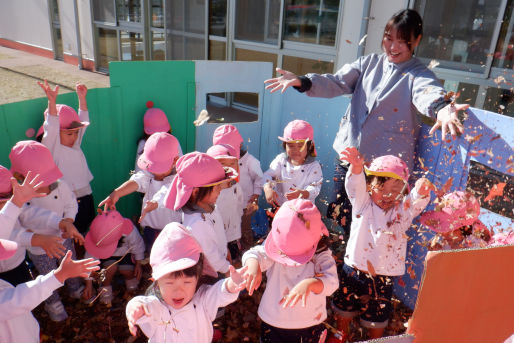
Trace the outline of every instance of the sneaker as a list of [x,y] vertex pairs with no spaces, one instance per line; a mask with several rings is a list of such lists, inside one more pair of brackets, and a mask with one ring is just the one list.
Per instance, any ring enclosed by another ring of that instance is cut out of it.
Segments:
[[136,279],[138,278],[135,278],[126,280],[125,281],[126,288],[128,292],[132,292],[132,293],[136,292],[139,284],[139,280]]
[[82,294],[85,287],[84,285],[81,285],[77,290],[69,292],[69,296],[74,299],[81,299]]
[[101,294],[100,297],[100,302],[106,306],[107,307],[111,307],[112,305],[113,296],[112,291],[112,286],[105,286],[101,288],[100,289]]
[[59,300],[55,302],[50,304],[45,303],[45,309],[49,316],[52,321],[56,322],[60,322],[65,320],[69,317],[68,316],[64,307],[61,301]]

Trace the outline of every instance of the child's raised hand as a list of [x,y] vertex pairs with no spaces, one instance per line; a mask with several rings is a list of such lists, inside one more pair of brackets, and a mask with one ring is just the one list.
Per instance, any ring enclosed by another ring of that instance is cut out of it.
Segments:
[[83,84],[77,83],[76,86],[76,92],[78,97],[81,98],[85,98],[87,94],[88,88],[87,90],[87,86]]
[[246,270],[243,274],[243,276],[246,281],[246,288],[250,296],[253,295],[254,290],[258,289],[262,281],[262,272],[259,265],[258,260],[254,258],[248,258],[245,263]]
[[71,238],[76,242],[83,246],[84,243],[84,238],[76,228],[73,223],[72,223],[66,219],[64,219],[59,222],[59,228],[63,234],[64,239],[65,238]]
[[141,223],[146,215],[146,214],[155,210],[158,208],[158,204],[156,201],[150,200],[148,202],[147,200],[142,210],[141,215],[138,221],[138,223]]
[[47,81],[48,80],[44,80],[44,84],[38,81],[38,85],[42,88],[46,95],[48,100],[48,106],[49,114],[52,115],[57,115],[56,100],[58,94],[59,88],[57,84],[53,90],[52,90]]
[[282,306],[282,308],[286,308],[288,306],[293,307],[297,304],[299,300],[302,300],[302,306],[305,307],[306,305],[307,298],[310,292],[311,292],[311,288],[314,283],[319,282],[319,280],[312,278],[308,278],[310,279],[305,279],[301,281],[292,289],[289,291],[287,288],[283,297],[279,302]]
[[435,192],[436,191],[436,187],[427,178],[421,177],[423,178],[418,179],[415,184],[415,188],[418,194],[424,197],[426,197],[430,195],[431,190]]
[[72,253],[71,251],[67,251],[65,256],[61,262],[60,266],[53,272],[55,276],[62,284],[66,280],[70,278],[79,277],[89,277],[90,273],[99,270],[99,266],[100,261],[91,258],[80,260],[71,260]]
[[352,174],[359,174],[362,172],[364,164],[364,159],[363,157],[357,149],[358,148],[352,147],[348,147],[340,153],[342,154],[341,160],[348,161],[351,165],[351,170]]
[[248,268],[248,266],[245,266],[241,268],[236,270],[231,264],[229,267],[230,276],[227,280],[226,286],[227,290],[231,293],[235,293],[240,291],[246,287],[246,280],[244,277],[244,275]]
[[280,68],[276,68],[276,72],[282,75],[276,78],[269,79],[264,81],[264,83],[268,84],[264,89],[271,89],[270,92],[273,93],[281,89],[281,92],[284,93],[286,89],[291,86],[295,86],[297,87],[301,86],[301,82],[297,75],[291,72],[284,70]]
[[110,195],[101,202],[99,203],[98,207],[100,207],[104,206],[104,211],[113,210],[117,209],[116,208],[115,204],[118,202],[120,197],[118,195],[116,191],[117,190],[115,190],[111,192]]
[[151,316],[151,314],[146,304],[143,303],[136,300],[132,300],[127,304],[126,311],[126,315],[130,332],[133,336],[137,336],[137,328],[136,321],[144,315]]
[[48,257],[53,258],[60,258],[65,255],[66,249],[62,244],[63,240],[61,237],[54,236],[38,234],[33,234],[31,241],[31,245],[37,247],[43,248]]
[[37,192],[38,188],[42,185],[43,181],[40,181],[40,177],[38,173],[32,178],[32,172],[29,170],[22,184],[19,184],[15,178],[11,178],[11,183],[13,190],[13,195],[11,201],[17,206],[21,208],[23,205],[25,203],[36,197],[43,197],[47,194]]

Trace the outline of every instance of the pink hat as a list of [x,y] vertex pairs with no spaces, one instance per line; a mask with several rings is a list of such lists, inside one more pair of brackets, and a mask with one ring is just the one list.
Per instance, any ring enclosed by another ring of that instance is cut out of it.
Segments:
[[143,152],[137,162],[138,167],[151,173],[158,174],[162,174],[169,171],[172,167],[175,159],[178,155],[179,141],[172,135],[165,132],[156,132],[149,137],[144,146]]
[[11,258],[15,253],[17,249],[18,244],[14,241],[2,239],[0,239],[0,260],[5,260]]
[[272,228],[265,241],[265,250],[268,256],[275,261],[290,266],[303,265],[311,259],[315,252],[319,241],[322,235],[328,235],[328,231],[321,219],[321,214],[315,205],[309,200],[299,198],[284,202],[275,215],[272,224]]
[[510,229],[511,230],[499,232],[493,235],[489,244],[491,246],[509,245],[514,244],[514,230]]
[[34,175],[39,174],[42,182],[42,186],[48,186],[60,179],[63,175],[55,163],[49,149],[41,143],[30,140],[16,142],[18,143],[11,149],[9,156],[11,163],[11,171],[14,175],[16,171],[25,177],[30,170]]
[[237,128],[233,125],[225,124],[217,127],[213,134],[213,145],[223,144],[227,144],[233,147],[239,154],[240,147],[243,142],[243,139],[240,134]]
[[436,207],[434,211],[428,211],[422,214],[420,218],[420,222],[434,231],[440,233],[450,232],[464,226],[472,225],[477,221],[480,211],[480,205],[478,201],[473,195],[468,192],[460,191],[456,191],[444,195],[441,201]]
[[191,267],[197,264],[200,257],[201,248],[197,241],[190,234],[182,224],[176,222],[172,222],[166,226],[159,234],[152,247],[150,254],[150,264],[152,268],[152,279],[157,280],[170,273],[183,270]]
[[[67,105],[61,104],[56,104],[59,120],[60,126],[60,130],[76,130],[87,126],[91,123],[87,122],[81,122],[79,117],[76,111],[71,107]],[[48,113],[48,108],[45,112],[45,118]]]
[[215,158],[219,158],[238,159],[239,157],[239,150],[236,151],[231,145],[225,144],[219,144],[211,146],[206,153],[211,156]]
[[184,206],[189,199],[195,187],[207,187],[216,185],[228,181],[237,179],[237,173],[231,168],[225,168],[214,158],[206,154],[195,151],[182,156],[177,162],[176,167],[177,173],[169,190],[165,198],[166,207],[170,209],[177,210]]
[[165,113],[161,109],[152,107],[154,106],[153,101],[147,101],[146,105],[148,109],[146,111],[143,118],[144,124],[144,132],[149,135],[158,132],[168,132],[172,129]]
[[286,142],[300,141],[304,141],[308,140],[313,141],[313,129],[311,125],[307,122],[303,120],[294,120],[290,122],[284,127],[283,137],[278,137],[279,140]]
[[12,190],[11,178],[13,177],[12,173],[6,168],[0,165],[0,201],[10,199]]
[[385,155],[374,159],[369,167],[364,167],[366,175],[373,175],[392,178],[402,180],[405,182],[408,182],[409,175],[409,171],[407,166],[405,162],[400,158],[396,156],[390,155]]
[[112,211],[107,211],[95,217],[90,226],[90,229],[86,236],[84,245],[87,252],[93,256],[100,259],[104,259],[112,256],[117,247],[118,242],[123,235],[127,235],[131,233],[133,229],[133,224],[129,219],[123,218],[119,212],[114,210]]

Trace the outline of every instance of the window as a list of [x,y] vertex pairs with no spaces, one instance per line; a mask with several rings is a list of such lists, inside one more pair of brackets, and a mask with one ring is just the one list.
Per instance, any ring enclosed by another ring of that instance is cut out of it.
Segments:
[[436,60],[439,64],[434,70],[440,78],[445,78],[445,89],[455,91],[461,94],[459,101],[468,103],[474,106],[506,115],[514,116],[513,95],[512,84],[514,80],[513,70],[514,47],[513,24],[513,0],[457,0],[453,1],[435,0],[416,1],[415,8],[423,16],[424,24],[424,31],[423,38],[416,52],[417,56],[421,58],[427,64],[432,60]]
[[239,40],[244,40],[260,42],[277,45],[280,26],[280,0],[239,0],[236,5],[235,26],[235,38]]
[[118,51],[117,34],[116,30],[112,30],[100,28],[98,30],[98,45],[99,49],[98,54],[99,57],[98,66],[104,69],[108,69],[108,63],[111,61],[115,61],[119,60]]
[[141,22],[141,0],[116,0],[116,14],[118,22],[122,21],[131,22]]
[[283,56],[283,68],[294,73],[298,75],[303,75],[309,73],[319,73],[317,74],[330,73],[334,68],[333,62],[329,62],[309,59],[297,57],[289,56]]
[[217,93],[207,94],[207,110],[209,114],[209,118],[208,123],[227,123],[250,122],[254,122],[258,120],[258,112],[257,110],[245,108],[245,106],[241,106],[237,103],[237,99],[257,99],[257,105],[254,107],[258,107],[258,93],[232,92],[229,93]]

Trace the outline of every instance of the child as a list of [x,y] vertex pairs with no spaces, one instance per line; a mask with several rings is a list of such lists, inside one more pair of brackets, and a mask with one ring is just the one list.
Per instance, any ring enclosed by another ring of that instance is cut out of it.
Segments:
[[437,233],[430,242],[429,250],[447,250],[468,248],[483,247],[487,246],[491,237],[489,231],[478,218],[480,211],[480,205],[478,201],[471,193],[464,191],[455,191],[444,195],[435,210],[426,212],[419,218],[421,223]]
[[293,120],[286,125],[283,137],[277,137],[282,141],[285,152],[280,154],[270,163],[270,167],[264,174],[264,192],[268,203],[275,207],[279,207],[283,203],[288,200],[299,198],[309,199],[314,202],[321,189],[323,178],[321,166],[315,159],[316,151],[313,139],[313,128],[308,122],[301,120]]
[[262,192],[262,181],[263,173],[259,161],[243,147],[243,139],[235,126],[227,124],[219,126],[214,132],[213,137],[213,145],[223,144],[227,144],[236,149],[239,166],[238,170],[239,176],[239,183],[242,189],[243,195],[243,204],[245,204],[244,213],[241,219],[242,243],[242,248],[247,249],[253,246],[253,233],[251,227],[251,219],[252,215],[258,208],[258,200]]
[[[115,209],[115,205],[120,198],[136,191],[144,193],[143,204],[151,200],[154,195],[164,186],[169,187],[176,175],[172,173],[174,170],[175,164],[178,158],[179,146],[178,140],[170,134],[163,132],[158,132],[151,135],[146,142],[143,154],[139,158],[137,163],[142,170],[131,176],[129,180],[124,183],[116,189],[104,200],[98,206],[105,206],[105,210],[110,209]],[[149,252],[154,241],[166,224],[176,221],[179,222],[183,219],[180,211],[175,211],[165,208],[159,208],[146,215],[141,219],[140,223],[144,230],[145,243],[147,252]]]
[[[230,255],[233,261],[240,258],[241,252],[241,220],[243,213],[244,202],[243,197],[243,193],[239,181],[230,186],[221,190],[220,194],[216,202],[216,207],[222,218]],[[214,145],[207,150],[207,154],[213,157],[221,163],[223,167],[229,167],[236,170],[238,169],[238,162],[236,150],[232,146],[224,144]]]
[[[63,175],[54,162],[51,153],[43,144],[31,140],[18,142],[11,150],[9,157],[11,161],[11,169],[15,178],[23,182],[29,170],[39,174],[42,183],[37,191],[47,196],[34,199],[27,203],[26,207],[39,207],[53,212],[64,221],[73,224],[77,210],[77,204],[75,196],[64,181],[58,181]],[[28,254],[41,276],[58,267],[59,259],[46,254],[45,250],[39,247],[28,247]],[[68,317],[58,294],[54,292],[45,302],[45,308],[53,321],[64,321]],[[72,298],[80,299],[84,287],[81,279],[73,278],[66,281],[67,287]],[[61,233],[58,227],[48,228],[48,231],[43,231],[41,227],[28,227],[29,228],[48,235],[59,237]],[[66,249],[72,251],[72,258],[76,257],[72,239],[66,239],[61,243]],[[82,236],[76,231],[77,238],[83,240]]]
[[139,326],[152,343],[156,342],[211,343],[213,335],[212,322],[215,318],[218,307],[222,307],[234,302],[245,285],[242,275],[246,269],[236,270],[230,265],[230,277],[219,281],[212,285],[201,284],[203,257],[201,248],[185,227],[178,223],[170,223],[162,232],[157,239],[150,254],[150,262],[154,283],[151,287],[153,295],[135,297],[127,303],[126,312],[130,331],[134,336],[137,331],[136,325]]
[[214,158],[204,153],[192,152],[181,157],[177,162],[177,175],[174,179],[168,193],[164,199],[165,206],[176,211],[182,208],[183,214],[183,224],[190,230],[192,235],[198,242],[206,258],[206,274],[217,278],[218,272],[228,274],[230,264],[227,258],[227,242],[221,216],[215,207],[216,202],[221,190],[226,182],[234,182],[238,175],[232,168],[225,168]]
[[[168,120],[166,115],[161,109],[152,107],[154,106],[153,101],[148,101],[146,105],[148,109],[146,111],[143,118],[144,129],[143,135],[139,139],[137,145],[136,159],[135,168],[136,173],[142,170],[138,164],[139,157],[143,154],[145,144],[149,137],[153,134],[159,132],[164,132],[170,134],[172,133],[171,127]],[[178,148],[178,155],[179,157],[183,155],[182,150],[179,143]]]
[[[407,237],[405,233],[412,221],[426,206],[430,200],[429,195],[433,185],[425,178],[418,179],[413,190],[407,193],[409,173],[407,166],[400,158],[390,155],[379,157],[373,160],[369,168],[364,168],[363,158],[356,148],[350,147],[342,152],[342,159],[351,164],[345,182],[345,187],[353,208],[350,235],[343,264],[339,272],[340,280],[340,289],[334,294],[333,305],[338,321],[338,329],[348,334],[348,326],[353,317],[360,313],[361,325],[368,329],[369,338],[377,338],[382,336],[392,310],[391,300],[393,289],[392,277],[404,275],[405,271]],[[367,173],[365,178],[363,169]]]
[[[40,341],[39,325],[30,311],[57,289],[69,278],[86,277],[93,271],[98,270],[98,262],[91,259],[77,261],[71,260],[71,252],[68,251],[57,269],[53,270],[47,274],[38,276],[35,280],[24,283],[14,287],[7,282],[0,280],[0,313],[0,342],[31,342],[36,343]],[[16,243],[2,239],[0,242],[0,261],[8,258],[14,254],[16,249]]]
[[74,109],[66,105],[55,105],[59,87],[58,85],[53,91],[45,79],[45,84],[38,83],[45,92],[48,99],[48,105],[47,114],[45,114],[44,131],[42,142],[50,151],[56,164],[63,173],[63,178],[67,183],[76,196],[78,204],[78,212],[75,220],[75,224],[81,233],[85,234],[89,226],[95,215],[94,203],[90,183],[93,177],[88,167],[86,159],[84,154],[80,147],[86,128],[89,124],[89,116],[86,98],[87,92],[87,87],[81,84],[77,84],[76,89],[79,101],[79,116]]
[[267,271],[267,284],[257,312],[262,320],[261,329],[261,342],[321,342],[322,335],[326,335],[324,323],[327,317],[326,297],[331,295],[338,287],[336,264],[323,236],[328,236],[328,231],[322,221],[320,213],[316,207],[309,199],[294,199],[283,203],[272,222],[272,228],[264,244],[253,248],[243,254],[243,266],[248,267],[245,276],[250,296],[259,285],[261,278],[261,271]]
[[[89,231],[85,239],[86,257],[90,255],[101,260],[101,267],[106,269],[105,278],[102,282],[100,301],[108,307],[111,307],[113,295],[111,283],[117,270],[124,276],[127,292],[134,293],[137,289],[142,271],[141,266],[141,262],[144,258],[144,242],[138,231],[129,219],[124,218],[116,211],[109,211],[97,216],[93,221]],[[94,294],[92,282],[92,278],[87,278],[86,283],[85,298],[90,299]]]

